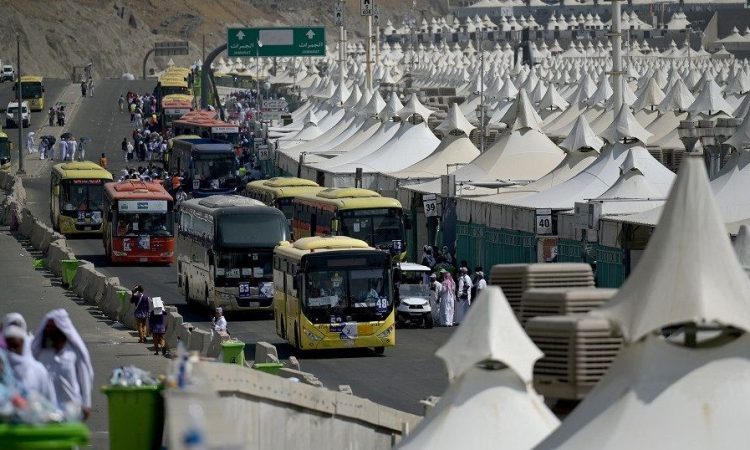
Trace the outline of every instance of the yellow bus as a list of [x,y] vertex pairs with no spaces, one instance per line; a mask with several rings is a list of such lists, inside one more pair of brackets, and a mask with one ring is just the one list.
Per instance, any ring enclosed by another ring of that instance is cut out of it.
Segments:
[[162,98],[168,95],[178,94],[187,95],[191,95],[189,88],[188,81],[178,76],[172,76],[168,77],[161,77],[159,80],[159,87]]
[[105,197],[104,184],[113,180],[112,174],[93,162],[68,162],[55,165],[51,172],[50,211],[50,218],[54,229],[64,235],[91,234],[101,234]]
[[[21,94],[22,100],[27,100],[31,111],[41,111],[45,108],[44,97],[45,89],[43,84],[43,80],[42,76],[29,75],[21,77]],[[16,85],[14,83],[14,90],[16,89]]]
[[247,184],[243,194],[248,197],[255,199],[281,210],[285,215],[290,223],[293,217],[293,207],[292,202],[295,197],[306,194],[315,194],[324,189],[313,181],[301,178],[291,177],[275,177],[269,179],[252,181]]
[[11,166],[11,154],[13,147],[13,143],[9,139],[6,133],[0,131],[0,170],[10,170]]
[[371,247],[361,240],[339,236],[335,237],[312,237],[300,239],[292,243],[283,243],[274,250],[273,268],[274,298],[274,320],[277,334],[299,350],[335,349],[348,348],[373,348],[377,354],[382,354],[386,347],[395,346],[395,321],[391,269],[391,259],[387,253]]
[[326,235],[342,235],[362,240],[379,249],[389,251],[395,259],[404,260],[406,253],[405,229],[410,226],[405,220],[400,202],[396,199],[383,197],[377,192],[360,188],[327,188],[313,194],[299,195],[293,199],[293,234],[296,238]]

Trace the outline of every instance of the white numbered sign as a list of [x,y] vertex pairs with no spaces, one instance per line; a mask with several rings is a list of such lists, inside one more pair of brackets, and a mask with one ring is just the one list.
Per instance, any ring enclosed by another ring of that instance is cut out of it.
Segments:
[[536,233],[539,235],[543,235],[552,234],[552,215],[536,215]]
[[437,199],[436,195],[423,195],[423,206],[426,217],[438,217],[437,203]]

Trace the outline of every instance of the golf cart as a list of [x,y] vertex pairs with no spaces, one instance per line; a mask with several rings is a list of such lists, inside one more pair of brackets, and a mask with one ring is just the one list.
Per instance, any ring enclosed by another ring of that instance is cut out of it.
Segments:
[[414,263],[402,262],[397,264],[394,270],[394,284],[396,303],[396,318],[397,324],[419,325],[428,328],[432,328],[434,324],[432,308],[430,302],[429,275],[432,271],[429,267]]

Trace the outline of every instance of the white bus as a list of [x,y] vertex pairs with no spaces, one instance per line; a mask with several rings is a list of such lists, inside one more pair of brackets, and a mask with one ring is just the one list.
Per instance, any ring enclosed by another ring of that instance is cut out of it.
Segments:
[[194,303],[211,307],[221,307],[227,310],[260,310],[273,311],[273,250],[276,245],[289,239],[290,233],[286,218],[280,210],[265,205],[259,201],[236,195],[219,195],[184,201],[180,205],[178,232],[175,248],[178,276],[178,284],[188,304]]

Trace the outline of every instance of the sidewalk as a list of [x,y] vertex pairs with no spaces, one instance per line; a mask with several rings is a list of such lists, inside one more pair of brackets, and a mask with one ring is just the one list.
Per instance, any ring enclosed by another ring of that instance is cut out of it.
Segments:
[[0,316],[10,312],[18,312],[24,315],[31,330],[35,330],[39,322],[50,309],[65,308],[89,348],[95,371],[92,414],[87,424],[90,428],[92,440],[89,448],[102,449],[109,448],[107,398],[98,389],[107,383],[113,369],[126,365],[134,365],[157,375],[166,372],[168,360],[149,351],[150,345],[137,344],[137,335],[105,317],[97,308],[86,304],[60,286],[60,280],[55,278],[48,271],[34,270],[32,265],[36,252],[30,252],[9,232],[7,227],[0,227],[0,285],[4,286]]
[[[72,124],[81,104],[82,100],[80,88],[78,84],[73,83],[65,87],[57,99],[48,99],[47,108],[59,103],[65,105],[65,127],[53,126],[49,127],[47,117],[47,111],[43,111],[44,117],[43,125],[34,130],[35,136],[35,145],[38,147],[41,136],[50,134],[59,140],[59,136],[68,131]],[[26,174],[24,178],[39,177],[52,163],[49,159],[40,160],[38,151],[34,153],[29,153],[26,147],[25,152],[24,167]],[[14,158],[13,163],[13,167],[14,173],[18,168],[18,163]],[[56,153],[59,153],[55,147]]]

